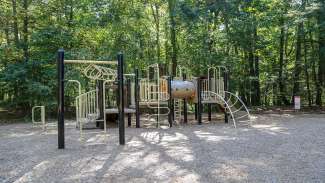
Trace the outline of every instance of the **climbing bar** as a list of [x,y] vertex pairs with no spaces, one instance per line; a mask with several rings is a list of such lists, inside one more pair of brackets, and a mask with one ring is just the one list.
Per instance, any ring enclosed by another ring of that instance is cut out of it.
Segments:
[[116,61],[104,61],[88,60],[64,60],[64,63],[67,64],[100,64],[113,65],[117,65],[118,62]]

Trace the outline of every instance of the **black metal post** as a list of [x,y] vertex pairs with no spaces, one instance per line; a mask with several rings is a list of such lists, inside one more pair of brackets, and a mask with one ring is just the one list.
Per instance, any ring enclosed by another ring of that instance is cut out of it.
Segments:
[[[228,75],[227,71],[224,71],[224,91],[228,91]],[[228,115],[227,110],[226,106],[227,107],[225,103],[224,108],[224,113],[225,123],[228,123]],[[224,100],[227,101],[228,99],[228,93],[225,92],[224,96]]]
[[57,66],[58,72],[58,98],[57,96],[58,104],[58,148],[60,149],[64,149],[65,147],[64,124],[64,51],[63,49],[59,49],[58,54]]
[[[103,121],[104,123],[104,115],[107,115],[104,112],[104,105],[103,100],[104,102],[103,97],[104,97],[103,94],[103,82],[105,81],[101,80],[99,80],[95,83],[97,84],[98,92],[98,106],[100,114],[98,119],[99,121]],[[99,126],[98,121],[96,124],[97,128]]]
[[124,96],[124,87],[123,68],[123,54],[121,53],[119,53],[117,57],[118,63],[118,85],[119,101],[118,105],[119,117],[119,141],[120,145],[124,145],[125,143],[125,130],[124,111],[124,100],[123,102]]
[[197,105],[198,104],[194,104],[195,116],[195,120],[199,119],[198,118],[198,113],[197,115],[198,111],[197,108],[198,110]]
[[135,102],[136,118],[136,128],[140,128],[140,117],[139,102],[139,88],[140,90],[139,85],[139,70],[137,69],[135,69]]
[[171,106],[170,110],[172,111],[171,113],[172,119],[172,121],[175,121],[175,115],[174,110],[175,112],[174,104],[174,100],[172,96],[172,91],[173,93],[172,86],[172,82],[174,77],[172,76],[170,76],[170,81],[171,79],[170,86],[170,94],[171,102]]
[[[127,100],[128,108],[131,108],[129,107],[131,104],[131,80],[129,79],[127,79]],[[128,118],[128,127],[132,126],[131,125],[132,119],[132,114],[130,113],[127,114]]]
[[[132,103],[131,100],[131,81],[129,78],[127,81],[127,86],[126,84],[127,88],[127,93],[128,91],[127,96],[128,103],[128,107],[129,109]],[[132,114],[130,113],[128,113],[128,127],[130,127],[132,122]]]
[[211,115],[212,111],[211,113],[212,108],[212,104],[209,103],[208,106],[208,121],[211,121]]
[[172,93],[171,80],[172,80],[171,76],[169,76],[167,82],[168,80],[168,93],[169,95],[168,106],[170,110],[170,112],[168,116],[168,120],[170,125],[170,127],[172,127],[173,119],[173,112],[174,114],[173,107]]
[[201,78],[198,78],[197,81],[197,98],[198,96],[197,101],[198,99],[197,104],[197,112],[198,124],[201,125],[202,123],[202,104],[201,89]]
[[[183,101],[184,106],[183,104],[183,109],[184,115],[183,113],[184,117],[184,123],[187,123],[188,122],[187,115],[187,99],[184,98]],[[186,79],[186,75],[184,72],[183,77],[183,81],[187,80]]]

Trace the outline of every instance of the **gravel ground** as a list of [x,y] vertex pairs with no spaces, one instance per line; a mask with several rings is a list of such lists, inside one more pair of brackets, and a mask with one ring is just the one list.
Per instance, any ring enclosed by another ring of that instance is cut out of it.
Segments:
[[216,124],[193,125],[176,127],[169,129],[144,129],[126,128],[126,135],[127,144],[123,146],[118,146],[118,129],[109,129],[107,136],[98,130],[88,130],[83,143],[79,141],[79,132],[71,126],[66,128],[66,150],[57,150],[57,135],[55,130],[50,130],[43,132],[39,129],[31,128],[30,124],[13,124],[0,126],[0,182],[97,182],[149,182],[188,182],[192,183],[199,182],[325,182],[325,115],[280,115],[258,115],[255,123],[252,127],[235,129],[230,125],[220,123]]

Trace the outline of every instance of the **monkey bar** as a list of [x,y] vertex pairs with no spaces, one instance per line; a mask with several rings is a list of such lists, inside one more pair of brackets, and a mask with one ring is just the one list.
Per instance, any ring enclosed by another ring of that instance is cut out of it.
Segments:
[[[123,103],[124,96],[124,92],[123,87],[124,83],[123,72],[123,54],[119,53],[117,56],[117,61],[105,61],[83,60],[64,60],[64,50],[60,49],[58,52],[58,58],[57,62],[58,72],[58,149],[65,149],[65,143],[64,106],[64,81],[65,83],[64,76],[65,64],[103,64],[107,65],[112,64],[117,64],[117,74],[116,74],[119,93],[118,101],[119,121],[119,141],[121,145],[125,145],[125,137],[124,114],[124,101]],[[96,113],[94,110],[94,116],[97,116],[97,109],[98,105],[93,105],[94,96],[95,94],[97,99],[98,95],[98,91],[96,90],[94,95],[94,90],[89,93],[85,94],[85,100],[76,100],[77,104],[79,101],[79,105],[76,105],[80,117],[92,118],[93,116],[83,116],[80,114],[86,114],[81,112],[83,110],[88,110],[90,111],[96,108]],[[99,66],[95,66],[93,70],[91,70],[89,75],[91,79],[95,78],[96,79],[106,80],[108,76],[113,76],[111,70],[103,68]],[[82,102],[83,101],[87,101],[84,107],[80,107]]]

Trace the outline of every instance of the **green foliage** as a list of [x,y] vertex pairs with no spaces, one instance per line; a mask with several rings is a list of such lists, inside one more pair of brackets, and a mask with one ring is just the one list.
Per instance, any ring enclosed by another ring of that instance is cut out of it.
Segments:
[[[13,6],[12,1],[2,0],[0,6],[1,25],[0,30],[0,98],[3,104],[14,109],[26,109],[35,104],[45,104],[54,107],[56,90],[56,57],[58,48],[65,48],[67,59],[89,59],[108,60],[116,58],[116,52],[124,51],[127,64],[127,72],[132,72],[135,66],[142,69],[147,65],[158,62],[171,66],[173,47],[171,39],[171,29],[170,13],[175,19],[177,58],[177,64],[188,67],[189,71],[195,75],[206,74],[207,65],[223,65],[229,68],[231,75],[230,85],[231,91],[239,93],[247,103],[254,103],[253,99],[257,97],[263,99],[259,104],[266,105],[284,104],[276,100],[283,100],[278,96],[283,95],[290,101],[294,81],[293,77],[296,64],[296,53],[297,27],[301,21],[304,25],[305,46],[303,45],[301,60],[306,60],[307,64],[301,64],[307,72],[301,72],[299,79],[301,83],[300,88],[303,101],[307,104],[307,81],[310,85],[309,91],[321,92],[317,84],[320,63],[318,47],[319,29],[323,24],[319,24],[317,17],[324,3],[317,0],[306,1],[256,0],[203,1],[185,0],[172,0],[168,1],[156,0],[143,1],[139,0],[126,1],[118,0],[91,1],[87,0],[78,1],[74,0],[68,0],[28,1],[28,8],[24,10],[23,1],[17,1],[17,15],[13,15]],[[83,78],[80,72],[82,68],[78,66],[74,68],[67,68],[66,78],[70,79],[80,79],[84,87],[90,87],[89,81]],[[284,30],[284,63],[280,67],[280,40],[282,27]],[[67,87],[67,93],[71,96],[75,96],[76,87]],[[17,44],[15,41],[14,22],[17,18],[18,40]],[[27,12],[28,24],[28,32],[24,31],[24,25],[25,12]],[[280,92],[279,83],[280,79],[285,87],[284,94]],[[174,12],[169,12],[168,3],[173,3]],[[73,104],[73,97],[67,97],[68,105]],[[28,45],[28,60],[23,45]],[[312,102],[314,105],[316,98],[312,92]],[[24,41],[23,34],[27,34],[28,39]],[[278,76],[282,67],[282,79]],[[305,2],[304,8],[301,2]]]

